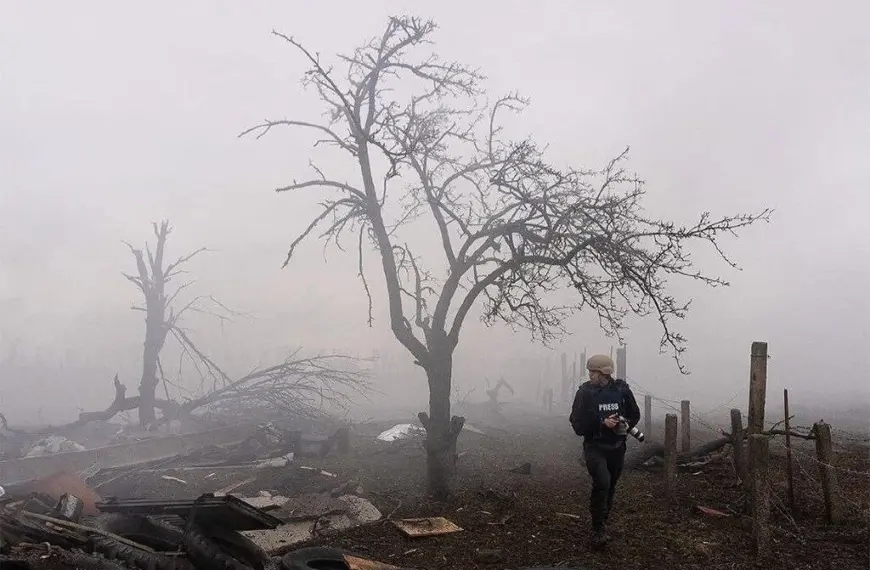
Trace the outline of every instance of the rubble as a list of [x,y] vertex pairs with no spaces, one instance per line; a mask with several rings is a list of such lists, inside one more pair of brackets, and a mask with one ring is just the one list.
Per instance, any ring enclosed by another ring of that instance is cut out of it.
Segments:
[[[280,560],[270,558],[286,552],[292,545],[383,519],[383,514],[362,493],[358,480],[342,480],[339,474],[316,465],[296,465],[295,457],[324,457],[335,449],[347,453],[348,428],[341,428],[332,436],[308,434],[269,421],[248,427],[247,435],[235,428],[229,436],[191,438],[187,436],[156,437],[127,445],[20,459],[10,462],[14,480],[43,469],[51,474],[0,487],[0,549],[11,556],[0,557],[4,568],[34,560],[31,544],[45,544],[46,552],[37,556],[41,560],[104,570],[131,568],[163,570],[187,568],[213,570],[218,559],[228,569],[279,568]],[[346,567],[376,570],[396,567],[348,555]],[[61,448],[63,439],[58,437],[42,447],[49,451]],[[147,445],[139,459],[139,448]]]
[[268,553],[275,554],[282,552],[289,546],[303,542],[328,532],[336,532],[377,521],[382,518],[382,514],[372,503],[365,499],[354,495],[345,495],[337,498],[343,506],[338,508],[335,512],[331,510],[324,514],[310,512],[303,518],[290,516],[287,523],[283,524],[272,530],[263,530],[244,532],[243,534]]
[[425,434],[425,429],[421,426],[408,423],[404,424],[399,424],[392,427],[379,434],[376,439],[387,442],[392,442],[413,437],[414,435]]
[[76,442],[61,436],[53,435],[36,442],[23,457],[37,457],[62,453],[85,451],[85,447]]

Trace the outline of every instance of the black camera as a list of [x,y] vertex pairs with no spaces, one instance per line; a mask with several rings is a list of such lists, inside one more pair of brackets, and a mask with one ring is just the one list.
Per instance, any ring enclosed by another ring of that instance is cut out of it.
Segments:
[[628,428],[628,420],[623,416],[619,416],[618,421],[622,423],[627,427],[626,432],[632,436],[640,442],[644,442],[645,436],[637,427]]

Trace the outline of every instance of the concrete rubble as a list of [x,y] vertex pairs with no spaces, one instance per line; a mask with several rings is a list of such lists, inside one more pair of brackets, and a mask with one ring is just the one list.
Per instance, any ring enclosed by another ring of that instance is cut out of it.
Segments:
[[76,442],[61,436],[57,436],[53,435],[37,441],[23,457],[37,457],[47,455],[80,451],[87,450],[84,446]]
[[378,440],[386,442],[392,442],[410,438],[419,435],[425,434],[425,429],[421,426],[419,426],[414,424],[406,423],[396,425],[384,431],[377,436]]

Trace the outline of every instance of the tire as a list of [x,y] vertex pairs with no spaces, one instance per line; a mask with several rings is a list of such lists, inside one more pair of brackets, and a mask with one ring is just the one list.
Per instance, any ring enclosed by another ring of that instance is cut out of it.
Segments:
[[213,526],[205,526],[194,524],[183,537],[189,561],[198,570],[270,570],[275,568],[276,564],[266,552],[246,537],[234,531],[230,531]]
[[345,561],[344,552],[338,549],[321,547],[310,547],[308,548],[303,548],[287,554],[281,559],[281,570],[349,570],[349,567]]
[[[183,543],[184,534],[183,530],[175,526],[150,517],[113,514],[103,514],[95,520],[95,528],[115,534],[159,551],[177,551]],[[91,542],[94,550],[110,559],[119,560],[134,568],[142,570],[175,570],[178,566],[178,557],[171,557],[140,549],[108,537],[98,535],[93,537]]]

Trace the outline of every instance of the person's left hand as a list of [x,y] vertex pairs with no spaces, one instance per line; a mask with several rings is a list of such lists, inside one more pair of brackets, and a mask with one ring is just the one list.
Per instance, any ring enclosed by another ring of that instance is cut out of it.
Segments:
[[607,428],[611,429],[615,429],[619,422],[617,413],[612,415],[604,419],[604,424]]

